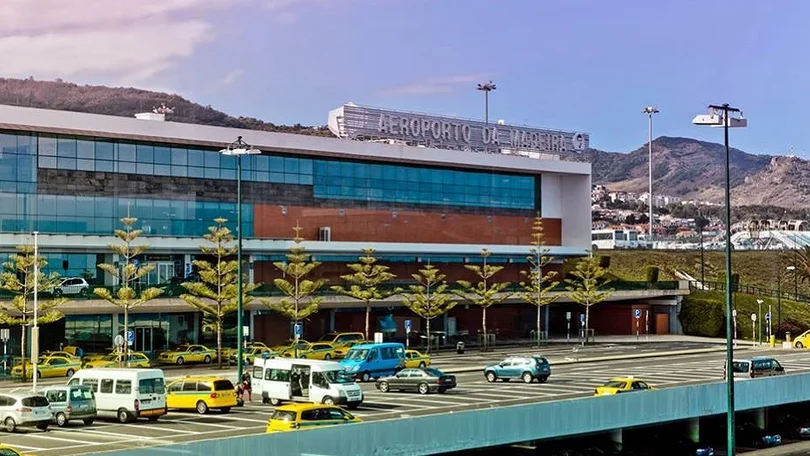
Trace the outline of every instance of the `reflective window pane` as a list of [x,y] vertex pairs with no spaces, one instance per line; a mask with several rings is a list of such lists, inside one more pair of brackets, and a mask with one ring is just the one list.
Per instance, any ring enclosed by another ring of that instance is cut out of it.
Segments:
[[80,139],[76,141],[76,157],[80,159],[87,159],[91,160],[95,158],[95,148],[94,141],[88,140]]
[[57,157],[76,158],[76,142],[75,138],[69,137],[58,137],[57,142]]

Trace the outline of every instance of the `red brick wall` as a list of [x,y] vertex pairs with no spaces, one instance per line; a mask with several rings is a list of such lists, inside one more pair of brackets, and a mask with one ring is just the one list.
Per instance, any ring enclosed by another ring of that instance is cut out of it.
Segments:
[[[308,240],[317,239],[319,227],[330,227],[333,241],[479,244],[529,245],[533,218],[520,216],[459,214],[421,211],[415,210],[398,211],[395,219],[392,210],[345,209],[296,206],[286,206],[286,214],[282,214],[279,205],[254,205],[254,236],[262,238],[290,238],[293,234],[292,228],[298,222],[303,229],[301,235]],[[561,245],[561,219],[545,218],[544,223],[546,243],[551,246]]]

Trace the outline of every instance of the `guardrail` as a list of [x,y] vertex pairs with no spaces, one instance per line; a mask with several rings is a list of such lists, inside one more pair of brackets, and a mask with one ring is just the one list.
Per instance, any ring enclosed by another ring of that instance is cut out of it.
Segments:
[[[634,281],[617,281],[608,283],[605,288],[617,291],[658,290],[679,290],[679,281],[660,281],[656,282]],[[163,288],[164,292],[160,297],[167,298],[176,297],[187,292],[180,284],[165,284],[163,285],[135,285],[136,292],[149,287]],[[274,286],[262,283],[254,292],[250,293],[251,296],[264,297],[283,296],[282,292]],[[106,288],[114,295],[120,287],[100,286],[92,285],[86,295],[80,294],[64,295],[74,300],[99,299],[92,290],[96,288]],[[416,285],[415,281],[397,281],[383,284],[377,287],[383,291],[389,291],[400,287],[406,294],[409,290],[408,285]],[[320,289],[316,294],[322,296],[336,296],[336,293],[327,286]],[[519,284],[513,283],[503,291],[508,292],[515,292],[524,291]],[[567,292],[563,283],[550,290],[554,292]],[[13,295],[4,291],[0,293],[0,300],[11,299]],[[331,285],[340,285],[346,287],[351,285],[343,281],[328,284]],[[461,291],[459,287],[451,285],[451,289]],[[49,296],[50,292],[42,292],[42,296]]]
[[[123,456],[166,456],[180,454],[203,454],[212,456],[242,454],[254,454],[356,456],[370,455],[412,456],[458,451],[580,434],[585,434],[721,414],[726,412],[726,385],[719,382],[602,397],[590,397],[511,406],[494,407],[444,414],[410,417],[403,415],[393,419],[291,432],[286,432],[149,447],[108,453]],[[810,374],[794,374],[735,382],[736,410],[742,411],[770,407],[783,404],[810,401]]]
[[[810,297],[803,294],[794,293],[784,290],[778,290],[762,287],[736,284],[736,286],[732,284],[732,291],[745,294],[762,296],[774,298],[779,298],[801,302],[806,302],[810,301]],[[690,291],[725,291],[726,287],[724,282],[702,282],[702,288],[700,281],[689,281]]]

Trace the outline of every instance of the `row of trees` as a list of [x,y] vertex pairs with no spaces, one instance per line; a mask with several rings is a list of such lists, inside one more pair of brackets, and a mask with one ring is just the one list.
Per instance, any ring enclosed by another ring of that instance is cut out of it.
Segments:
[[[365,304],[365,336],[369,337],[371,306],[375,302],[399,295],[404,306],[426,321],[426,330],[429,335],[431,320],[446,313],[461,301],[482,307],[482,332],[485,350],[488,344],[486,310],[493,305],[515,296],[537,307],[537,335],[541,330],[541,308],[558,300],[562,296],[551,291],[561,283],[555,280],[557,272],[544,270],[553,260],[545,243],[542,219],[538,217],[534,221],[530,254],[527,258],[529,269],[521,272],[525,278],[518,292],[507,291],[512,283],[495,281],[495,277],[504,267],[488,263],[490,251],[482,250],[483,265],[465,265],[477,278],[476,282],[458,280],[456,288],[451,288],[445,279],[446,275],[433,265],[427,265],[411,276],[415,283],[407,285],[407,289],[383,286],[396,278],[386,265],[379,264],[373,248],[364,249],[358,263],[348,264],[349,274],[341,276],[348,286],[335,285],[330,287],[335,293],[353,298]],[[179,296],[182,300],[202,313],[216,334],[218,355],[222,350],[223,322],[226,316],[238,310],[238,261],[233,258],[237,251],[234,235],[226,226],[227,220],[219,217],[204,238],[208,243],[199,248],[210,260],[195,260],[193,264],[199,272],[199,281],[181,283],[186,292]],[[256,300],[266,307],[283,315],[296,324],[318,311],[323,298],[317,293],[329,283],[327,279],[309,279],[310,274],[322,263],[310,260],[299,231],[303,228],[296,226],[292,245],[286,255],[286,261],[273,263],[283,274],[272,282],[285,296],[276,301],[250,295],[260,284],[245,282],[242,288],[242,302],[246,305]],[[123,334],[127,332],[131,310],[159,297],[163,292],[162,288],[151,287],[137,291],[135,284],[155,268],[153,264],[138,265],[134,259],[148,250],[149,244],[136,242],[142,233],[134,228],[137,218],[127,217],[120,220],[124,228],[114,231],[120,242],[109,247],[120,259],[119,264],[99,264],[99,268],[116,279],[118,284],[113,291],[106,288],[94,288],[95,295],[121,309],[124,317]],[[39,263],[39,290],[53,290],[58,284],[60,275],[53,273],[46,276],[41,272],[48,264],[42,256],[35,257],[31,247],[22,245],[4,266],[5,272],[0,275],[0,288],[15,295],[9,303],[0,303],[0,322],[23,327],[22,354],[25,358],[25,328],[33,324],[33,309],[29,302],[33,298],[34,262]],[[598,258],[587,257],[581,259],[565,281],[567,293],[571,300],[585,306],[585,329],[589,324],[589,310],[591,306],[607,299],[611,290],[604,290],[606,270],[600,266]],[[64,317],[57,308],[69,301],[65,298],[51,297],[38,303],[37,324],[45,324]],[[128,348],[125,343],[123,350],[126,358]]]

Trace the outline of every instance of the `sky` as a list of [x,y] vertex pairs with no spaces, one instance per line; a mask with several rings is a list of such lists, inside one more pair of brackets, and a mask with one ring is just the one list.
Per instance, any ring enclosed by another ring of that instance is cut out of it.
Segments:
[[591,133],[591,147],[624,153],[644,145],[647,139],[647,118],[640,110],[654,104],[661,110],[654,118],[654,136],[684,136],[722,143],[722,129],[693,126],[690,119],[707,111],[708,104],[728,103],[743,110],[749,127],[731,130],[731,146],[753,153],[796,154],[810,159],[810,139],[801,133],[810,120],[806,106],[809,63],[805,49],[810,40],[810,2],[803,0],[768,2],[752,0],[679,0],[674,2],[579,0],[195,0],[4,0],[0,13],[0,76],[136,87],[172,92],[237,116],[249,116],[280,124],[325,125],[328,111],[350,101],[364,105],[480,119],[485,115],[483,93],[476,90],[477,83],[493,80],[498,88],[490,94],[489,117],[511,123]]

